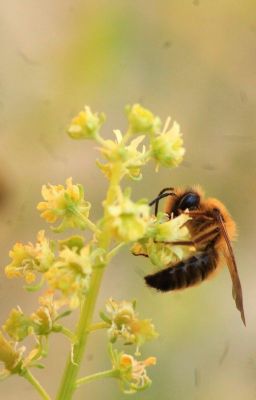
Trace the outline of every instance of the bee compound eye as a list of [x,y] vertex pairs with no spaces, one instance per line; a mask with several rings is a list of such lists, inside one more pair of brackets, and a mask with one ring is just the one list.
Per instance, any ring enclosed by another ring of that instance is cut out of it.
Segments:
[[198,208],[200,202],[200,198],[198,194],[193,192],[188,192],[190,193],[186,193],[181,199],[179,203],[178,207],[180,210],[184,210],[188,209],[190,210]]

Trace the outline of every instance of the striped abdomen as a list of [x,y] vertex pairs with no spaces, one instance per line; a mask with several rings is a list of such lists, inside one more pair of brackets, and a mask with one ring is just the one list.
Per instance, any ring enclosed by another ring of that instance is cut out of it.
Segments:
[[187,260],[181,261],[174,265],[166,268],[154,274],[148,275],[145,278],[147,285],[154,288],[164,292],[167,291],[180,289],[189,287],[199,283],[204,280],[216,269],[218,261],[218,254],[213,248],[209,248],[204,251],[196,253],[196,255],[189,258]]

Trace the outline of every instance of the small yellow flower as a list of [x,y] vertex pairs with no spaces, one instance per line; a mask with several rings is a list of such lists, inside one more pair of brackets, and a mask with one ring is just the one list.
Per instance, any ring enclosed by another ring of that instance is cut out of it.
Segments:
[[30,318],[24,315],[24,314],[20,308],[16,309],[12,309],[9,316],[4,325],[3,328],[13,340],[17,341],[21,341],[26,337],[28,336],[31,330],[32,323],[31,322]]
[[150,218],[149,215],[150,209],[146,201],[143,200],[136,203],[131,201],[128,194],[120,194],[119,199],[112,205],[108,207],[109,219],[109,223],[112,234],[116,239],[125,242],[134,241],[138,240],[144,236],[147,230],[148,224]]
[[158,335],[152,322],[148,319],[140,320],[137,313],[135,311],[135,302],[131,302],[125,301],[118,302],[110,298],[106,304],[107,314],[106,316],[104,315],[109,322],[110,326],[108,330],[108,335],[111,342],[115,342],[118,338],[122,338],[126,344],[136,344],[138,354],[139,347],[146,341],[151,340],[157,337]]
[[77,250],[66,247],[60,251],[59,257],[52,267],[46,272],[45,277],[50,287],[55,290],[55,289],[59,290],[62,294],[69,302],[71,308],[76,308],[87,292],[89,287],[92,270],[92,264],[89,246],[83,248],[78,252]]
[[90,107],[85,106],[83,111],[80,111],[78,115],[73,118],[67,132],[71,138],[76,139],[94,139],[97,135],[101,127],[105,120],[105,115],[102,113],[98,115],[97,113],[92,113]]
[[6,266],[5,271],[8,278],[20,277],[24,277],[27,283],[32,283],[36,278],[36,272],[45,272],[52,264],[55,258],[53,250],[53,245],[45,236],[44,231],[39,231],[37,237],[37,242],[34,246],[31,242],[25,245],[21,243],[16,243],[12,249],[9,254],[12,260],[10,264]]
[[121,374],[126,382],[130,380],[130,387],[126,393],[132,393],[138,391],[144,390],[150,386],[152,382],[147,374],[146,368],[150,366],[154,366],[156,363],[156,358],[151,356],[143,361],[138,361],[133,357],[124,353],[120,358],[120,366]]
[[43,297],[39,298],[40,306],[36,311],[29,316],[26,316],[19,307],[11,311],[9,316],[3,327],[4,331],[15,341],[21,341],[31,334],[39,336],[46,336],[52,331],[55,321],[58,316],[57,310],[61,306],[58,301],[54,301],[52,295],[46,295]]
[[19,372],[21,368],[22,352],[23,354],[24,348],[22,348],[18,350],[16,350],[15,345],[15,343],[6,340],[1,331],[0,333],[0,362],[3,362],[5,366],[6,370],[7,370],[12,373]]
[[116,141],[110,140],[105,140],[100,150],[103,155],[109,162],[105,164],[98,162],[98,165],[107,177],[108,179],[112,177],[113,166],[115,162],[120,162],[120,167],[122,171],[122,176],[127,175],[134,180],[138,180],[142,177],[140,169],[148,160],[148,156],[145,146],[143,146],[140,152],[137,147],[141,144],[145,137],[145,135],[138,136],[129,143],[129,145],[125,145],[123,142],[123,138],[121,132],[115,129],[114,133],[116,136]]
[[127,114],[130,128],[133,133],[154,133],[159,132],[159,131],[161,127],[161,121],[159,117],[154,116],[154,114],[150,111],[144,108],[140,105],[139,104],[135,104],[132,106],[127,106],[126,109]]
[[151,232],[153,236],[143,239],[132,246],[132,253],[135,255],[142,254],[149,257],[152,263],[160,268],[167,266],[169,264],[174,263],[187,258],[196,250],[193,246],[189,246],[175,245],[161,242],[190,241],[191,237],[188,229],[186,226],[186,222],[191,218],[183,213],[181,215],[165,222],[152,220]]
[[119,376],[121,387],[124,393],[129,394],[144,390],[150,386],[152,382],[148,376],[146,368],[152,366],[156,364],[156,357],[150,357],[142,361],[137,360],[133,356],[114,350],[112,353],[112,358],[113,368],[119,371]]
[[41,217],[45,219],[48,223],[55,223],[58,219],[62,219],[61,224],[56,228],[52,228],[57,233],[69,228],[76,228],[85,229],[86,225],[86,221],[89,215],[89,211],[91,206],[89,202],[84,200],[84,193],[82,185],[74,185],[71,178],[66,179],[66,188],[61,185],[54,186],[49,184],[48,186],[44,185],[42,188],[42,195],[45,201],[38,204],[37,208],[41,213]]
[[44,296],[39,298],[40,307],[33,313],[31,314],[30,319],[33,327],[34,335],[43,335],[47,336],[51,331],[54,325],[55,319],[59,316],[57,311],[60,306],[57,301],[54,301],[53,296],[49,295]]
[[157,163],[157,167],[160,165],[166,167],[175,167],[180,164],[183,159],[184,154],[185,150],[183,146],[183,141],[179,126],[175,121],[172,127],[168,132],[163,132],[159,135],[154,136],[151,141],[152,156],[153,156]]

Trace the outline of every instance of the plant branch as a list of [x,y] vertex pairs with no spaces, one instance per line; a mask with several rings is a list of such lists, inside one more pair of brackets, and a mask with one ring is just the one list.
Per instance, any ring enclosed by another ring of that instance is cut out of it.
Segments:
[[110,261],[118,252],[126,243],[124,242],[122,242],[120,243],[113,248],[111,249],[107,255],[107,260]]
[[76,387],[78,387],[84,384],[89,383],[96,380],[104,378],[118,378],[120,373],[119,370],[118,370],[110,369],[112,370],[108,370],[100,372],[86,376],[81,378],[76,381]]
[[44,400],[51,400],[50,396],[47,393],[38,381],[28,369],[24,369],[26,370],[22,373],[22,376],[30,383],[31,383]]
[[88,329],[89,332],[91,332],[102,329],[108,328],[111,326],[106,322],[100,322],[92,324],[91,324],[89,328]]
[[[56,400],[70,400],[76,388],[76,381],[82,360],[84,354],[89,333],[90,333],[90,327],[103,275],[105,268],[105,263],[100,265],[95,265],[93,269],[90,286],[87,296],[83,304],[82,304],[80,316],[75,334],[76,338],[76,341],[70,353]],[[120,163],[116,163],[111,179],[109,188],[107,194],[106,200],[104,203],[104,218],[107,222],[108,212],[108,207],[115,201],[116,195],[116,190],[121,178],[121,168]],[[98,243],[98,247],[104,249],[108,252],[111,242],[111,237],[108,230],[108,224],[105,222],[100,233],[95,225],[91,223],[95,229],[96,228],[99,234]]]
[[57,396],[57,400],[70,400],[75,389],[75,382],[80,366],[83,356],[89,332],[88,327],[90,326],[97,297],[100,286],[104,268],[95,268],[92,275],[91,283],[87,298],[82,307],[80,317],[77,328],[76,333],[77,340],[73,347],[72,353],[70,353],[64,374],[59,392]]
[[53,327],[53,332],[59,333],[59,332],[63,334],[73,342],[75,341],[75,335],[72,331],[65,327],[59,324],[55,324]]

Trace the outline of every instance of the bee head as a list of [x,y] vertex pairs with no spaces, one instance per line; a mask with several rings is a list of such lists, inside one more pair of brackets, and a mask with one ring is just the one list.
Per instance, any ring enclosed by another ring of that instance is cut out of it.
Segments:
[[199,208],[200,202],[200,196],[198,193],[191,191],[187,191],[180,196],[178,196],[174,204],[173,205],[172,212],[174,216],[175,216],[179,215],[180,211],[190,210],[195,210]]

